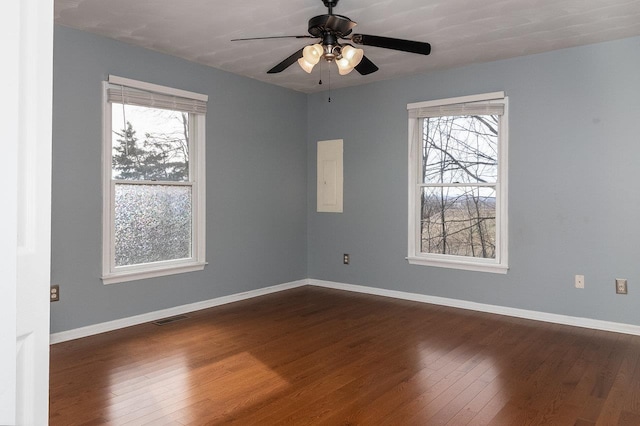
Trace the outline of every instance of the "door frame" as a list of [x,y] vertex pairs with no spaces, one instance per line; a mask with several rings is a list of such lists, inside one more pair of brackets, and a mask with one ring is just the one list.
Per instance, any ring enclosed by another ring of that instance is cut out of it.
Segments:
[[2,295],[0,300],[0,424],[15,425],[48,425],[49,387],[49,297],[50,275],[52,106],[53,0],[8,0],[3,6],[5,18],[3,25],[3,65],[0,69],[0,78],[4,83],[4,101],[0,106],[0,125],[2,129],[3,195],[3,207],[0,211],[0,268]]

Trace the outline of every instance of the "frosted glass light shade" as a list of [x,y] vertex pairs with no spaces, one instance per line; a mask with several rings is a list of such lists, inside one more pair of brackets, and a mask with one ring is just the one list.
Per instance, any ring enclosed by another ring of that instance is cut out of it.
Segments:
[[345,75],[351,72],[354,68],[345,57],[342,58],[335,61],[340,75]]
[[301,68],[308,73],[311,73],[313,68],[315,64],[308,62],[304,57],[299,59],[297,61]]
[[298,63],[302,69],[308,73],[311,73],[314,66],[318,63],[324,52],[322,45],[317,44],[306,46],[303,50],[303,58],[298,59]]
[[317,44],[306,46],[303,50],[303,58],[309,63],[313,65],[317,64],[324,53],[323,45]]
[[357,66],[361,61],[364,55],[363,49],[355,48],[351,46],[347,45],[342,48],[341,54],[343,58],[347,60],[349,64],[353,67]]

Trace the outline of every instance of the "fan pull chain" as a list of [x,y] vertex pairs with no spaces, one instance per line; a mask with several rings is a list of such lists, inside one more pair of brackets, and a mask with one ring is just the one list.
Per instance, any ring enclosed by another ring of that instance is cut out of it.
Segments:
[[329,67],[328,72],[328,86],[329,84],[328,93],[328,101],[330,104],[331,100],[331,67]]

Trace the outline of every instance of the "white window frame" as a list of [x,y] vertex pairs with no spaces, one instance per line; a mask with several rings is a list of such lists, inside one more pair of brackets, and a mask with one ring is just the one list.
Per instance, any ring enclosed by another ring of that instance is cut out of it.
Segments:
[[[112,107],[107,98],[107,89],[114,85],[175,97],[184,100],[194,100],[207,102],[209,96],[116,76],[110,75],[107,81],[103,82],[103,149],[102,154],[103,208],[102,233],[102,275],[103,285],[201,270],[206,266],[205,255],[206,224],[205,219],[205,134],[205,113],[196,113],[190,112],[189,129],[191,137],[189,141],[190,163],[190,180],[186,185],[192,186],[192,245],[190,258],[164,261],[143,264],[120,266],[115,266],[115,227],[114,220],[115,198],[115,182],[112,178]],[[146,183],[141,181],[127,183]],[[159,182],[147,182],[155,185]],[[178,185],[186,183],[174,182]]]
[[[410,264],[506,274],[508,270],[508,184],[507,180],[508,172],[508,99],[503,92],[490,93],[407,104],[407,108],[409,112],[408,187],[408,254],[407,259]],[[500,125],[498,133],[498,173],[496,185],[496,259],[490,259],[431,253],[421,253],[420,248],[421,235],[420,228],[420,197],[422,187],[426,185],[421,182],[422,128],[420,122],[422,118],[414,117],[420,108],[450,107],[455,105],[472,103],[502,103],[504,107],[504,112],[500,119]]]

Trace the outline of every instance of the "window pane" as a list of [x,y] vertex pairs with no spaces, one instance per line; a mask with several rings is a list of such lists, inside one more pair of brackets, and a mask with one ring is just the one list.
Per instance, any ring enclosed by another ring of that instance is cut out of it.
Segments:
[[423,136],[422,147],[423,151],[422,178],[422,183],[495,183],[497,179],[497,167],[498,125],[499,115],[482,115],[480,116],[456,116],[434,117],[423,119]]
[[421,245],[420,249],[422,253],[434,253],[485,258],[495,258],[496,248],[496,192],[494,187],[431,187],[423,188],[421,200]]
[[116,266],[120,266],[187,258],[191,258],[191,186],[115,184],[115,260]]
[[125,105],[112,103],[112,179],[131,180],[185,181],[189,181],[189,133],[189,114],[185,112],[129,105]]

